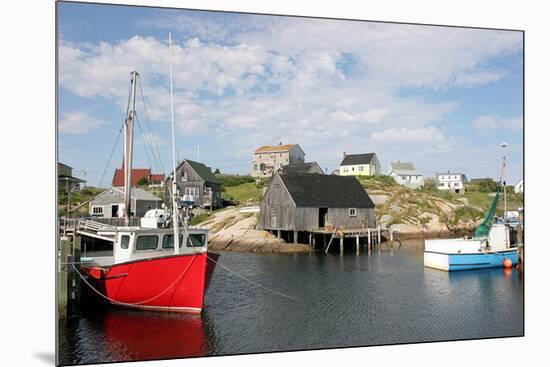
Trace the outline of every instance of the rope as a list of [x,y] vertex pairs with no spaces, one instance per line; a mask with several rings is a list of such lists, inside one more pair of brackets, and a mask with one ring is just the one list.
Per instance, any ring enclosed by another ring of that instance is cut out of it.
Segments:
[[74,264],[71,264],[74,270],[87,285],[96,293],[105,299],[111,302],[116,304],[130,306],[143,305],[143,304],[154,300],[160,297],[176,284],[187,272],[195,260],[196,256],[193,256],[191,261],[186,268],[174,282],[169,285],[166,289],[157,295],[146,300],[138,302],[133,303],[129,303],[117,301],[105,295],[99,291],[91,284],[85,278],[77,269]]
[[98,187],[101,187],[102,182],[106,172],[109,166],[111,160],[114,153],[120,137],[122,131],[124,127],[124,125],[122,125],[119,131],[114,145],[108,160],[107,165],[106,165],[100,180]]

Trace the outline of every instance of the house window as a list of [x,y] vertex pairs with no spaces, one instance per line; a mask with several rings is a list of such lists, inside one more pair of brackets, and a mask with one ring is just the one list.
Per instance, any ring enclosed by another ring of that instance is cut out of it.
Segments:
[[121,240],[120,247],[123,249],[128,249],[130,240],[130,236],[128,235],[123,235],[121,236]]
[[183,181],[181,182],[186,182],[187,180],[187,173],[188,172],[184,171],[181,179]]
[[136,249],[139,250],[153,250],[157,248],[158,242],[158,236],[156,235],[144,235],[142,236],[138,236],[137,238],[136,245]]
[[187,195],[195,196],[199,196],[199,188],[193,187],[186,187],[185,190],[184,194]]
[[364,172],[364,166],[359,166],[358,170],[362,172],[363,170]]
[[258,165],[256,164],[254,164],[253,169],[255,171],[259,170],[258,169]]
[[275,188],[279,188],[279,184],[277,184],[279,183],[275,184]]
[[95,215],[103,215],[103,207],[93,207],[92,209],[92,213]]
[[356,215],[356,208],[350,208],[349,211],[349,216],[351,217],[355,217]]

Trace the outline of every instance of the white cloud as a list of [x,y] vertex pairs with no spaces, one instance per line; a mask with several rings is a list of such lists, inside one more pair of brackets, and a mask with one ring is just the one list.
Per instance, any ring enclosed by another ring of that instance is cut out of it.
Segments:
[[89,115],[87,112],[77,111],[73,111],[71,112],[67,112],[62,114],[59,122],[59,132],[65,134],[83,134],[91,131],[98,128],[103,125],[107,123],[107,122]]
[[426,143],[434,144],[444,142],[446,139],[438,128],[431,126],[433,127],[428,127],[415,129],[403,128],[395,128],[373,133],[370,137],[371,140],[377,143],[403,143],[407,144]]
[[477,129],[481,131],[486,131],[493,130],[501,128],[508,129],[521,129],[523,126],[523,120],[521,117],[503,118],[493,115],[481,115],[472,121],[472,126]]
[[[435,90],[453,87],[463,88],[492,83],[508,76],[507,71],[488,68],[492,59],[520,52],[522,43],[521,33],[468,29],[294,18],[233,15],[227,18],[210,12],[214,15],[158,17],[142,24],[176,31],[173,50],[175,99],[175,117],[180,133],[191,135],[208,134],[229,159],[246,159],[258,145],[280,142],[299,142],[310,158],[330,167],[339,161],[333,151],[361,152],[366,150],[400,154],[399,146],[405,145],[416,154],[434,154],[455,141],[444,135],[438,127],[444,117],[458,107],[458,101],[430,102],[418,97],[418,93],[402,93],[403,90],[417,87]],[[77,96],[112,101],[122,112],[126,108],[130,70],[140,71],[150,122],[169,121],[168,54],[167,40],[137,36],[114,43],[78,44],[61,43],[59,70],[61,87]]]

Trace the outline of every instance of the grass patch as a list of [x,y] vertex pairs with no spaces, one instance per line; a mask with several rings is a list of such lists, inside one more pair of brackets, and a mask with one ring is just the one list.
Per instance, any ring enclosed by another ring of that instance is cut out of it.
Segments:
[[193,217],[190,222],[191,225],[197,225],[208,220],[211,216],[213,214],[208,213],[204,213]]
[[237,204],[241,204],[247,202],[252,202],[259,203],[263,196],[263,188],[255,183],[257,182],[250,182],[242,184],[236,186],[226,187],[226,191],[222,193],[222,197],[226,199],[234,202]]

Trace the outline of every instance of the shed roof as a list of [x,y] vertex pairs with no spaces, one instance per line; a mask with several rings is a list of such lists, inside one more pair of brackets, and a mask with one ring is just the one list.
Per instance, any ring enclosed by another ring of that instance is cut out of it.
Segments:
[[288,165],[283,165],[281,168],[281,172],[286,173],[319,173],[318,170],[323,173],[322,169],[317,162],[307,162],[303,163],[300,163]]
[[284,145],[266,146],[263,146],[255,150],[255,153],[274,152],[284,152],[289,151],[297,145],[298,144],[288,144]]
[[369,164],[372,162],[375,156],[375,153],[368,153],[364,154],[346,154],[343,159],[340,165],[343,166],[348,165]]
[[[114,188],[106,190],[94,198],[91,203],[94,205],[122,203],[124,200],[124,188],[120,188],[114,187]],[[131,193],[132,199],[143,201],[162,201],[162,200],[148,191],[140,188],[132,188]]]
[[211,168],[202,163],[186,159],[179,165],[183,164],[183,162],[187,162],[198,175],[206,182],[219,184],[220,182],[216,176],[212,173]]
[[374,208],[374,204],[365,190],[356,178],[351,176],[344,176],[317,174],[293,173],[280,173],[279,175],[292,198],[298,207],[316,207],[339,208]]

